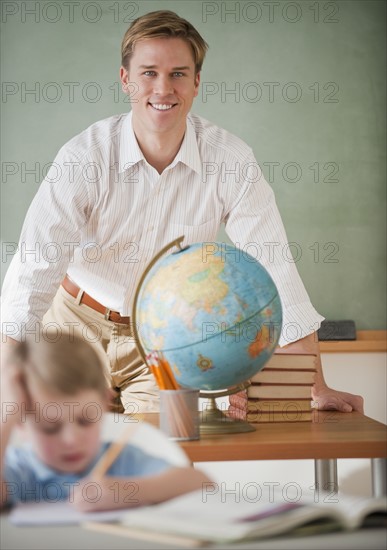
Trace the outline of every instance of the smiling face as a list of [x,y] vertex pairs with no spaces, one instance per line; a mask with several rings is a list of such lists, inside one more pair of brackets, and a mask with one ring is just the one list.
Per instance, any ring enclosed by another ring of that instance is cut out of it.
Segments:
[[26,415],[26,427],[34,452],[44,464],[59,472],[66,473],[82,473],[91,463],[98,453],[100,446],[100,436],[103,414],[107,403],[97,390],[83,390],[74,396],[53,393],[37,385],[30,390],[33,397],[31,405],[34,412]]
[[183,137],[186,125],[186,118],[191,108],[194,99],[198,93],[200,75],[195,73],[195,67],[193,55],[190,45],[180,38],[154,38],[139,41],[135,46],[128,70],[121,66],[121,80],[124,91],[131,92],[133,128],[141,145],[141,140],[156,134],[160,136]]

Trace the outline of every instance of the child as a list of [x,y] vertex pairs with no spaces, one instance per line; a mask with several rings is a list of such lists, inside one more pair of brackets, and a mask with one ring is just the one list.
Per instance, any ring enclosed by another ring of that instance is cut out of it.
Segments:
[[[159,458],[152,456],[129,444],[123,450],[102,478],[93,478],[92,470],[109,444],[100,442],[103,412],[108,407],[109,396],[102,365],[92,347],[80,338],[74,338],[71,342],[63,338],[55,342],[23,343],[18,347],[13,359],[2,369],[2,396],[1,455],[3,470],[1,478],[1,507],[19,502],[68,500],[81,511],[93,511],[136,506],[160,502],[190,491],[198,489],[209,480],[203,473],[189,467],[178,468]],[[7,447],[12,432],[17,424],[21,424],[27,432],[29,444],[22,447]]]

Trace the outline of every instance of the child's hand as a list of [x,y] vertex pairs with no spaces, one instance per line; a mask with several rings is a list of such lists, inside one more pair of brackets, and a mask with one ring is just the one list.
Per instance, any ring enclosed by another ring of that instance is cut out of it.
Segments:
[[139,491],[139,487],[135,480],[131,481],[128,479],[109,477],[101,478],[86,478],[76,485],[69,501],[81,512],[92,512],[125,508],[129,508],[140,505],[139,499],[135,497]]
[[214,484],[202,471],[189,467],[171,467],[161,473],[137,478],[109,477],[100,478],[92,477],[82,480],[81,484],[77,485],[70,501],[77,509],[83,512],[91,512],[124,508],[128,508],[159,503],[191,491],[195,491]]

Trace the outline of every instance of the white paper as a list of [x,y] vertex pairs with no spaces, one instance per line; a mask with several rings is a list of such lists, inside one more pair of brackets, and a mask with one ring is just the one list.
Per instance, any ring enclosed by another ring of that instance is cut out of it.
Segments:
[[128,509],[88,513],[83,513],[78,511],[68,502],[59,501],[50,503],[44,502],[36,503],[35,502],[18,504],[12,509],[9,516],[9,520],[12,524],[20,526],[45,525],[54,525],[77,524],[89,521],[107,522],[108,521],[112,522],[121,520],[128,513]]

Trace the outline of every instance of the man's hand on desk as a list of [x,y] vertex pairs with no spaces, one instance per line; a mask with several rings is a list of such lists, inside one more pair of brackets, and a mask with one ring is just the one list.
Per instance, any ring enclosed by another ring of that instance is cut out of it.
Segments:
[[316,386],[318,385],[312,386],[312,391],[313,407],[322,410],[336,410],[342,412],[348,412],[357,411],[364,415],[364,400],[361,396],[332,389],[325,385]]
[[247,392],[248,391],[244,390],[237,393],[230,395],[229,400],[228,416],[235,419],[246,420],[247,415],[248,401]]
[[[321,385],[317,388],[315,385],[312,390],[313,407],[320,410],[336,410],[342,412],[348,412],[357,411],[364,415],[364,401],[361,396],[352,394],[345,392],[334,390],[325,385]],[[230,405],[228,411],[228,415],[233,418],[245,420],[247,415],[248,399],[246,390],[234,394],[229,397]]]

